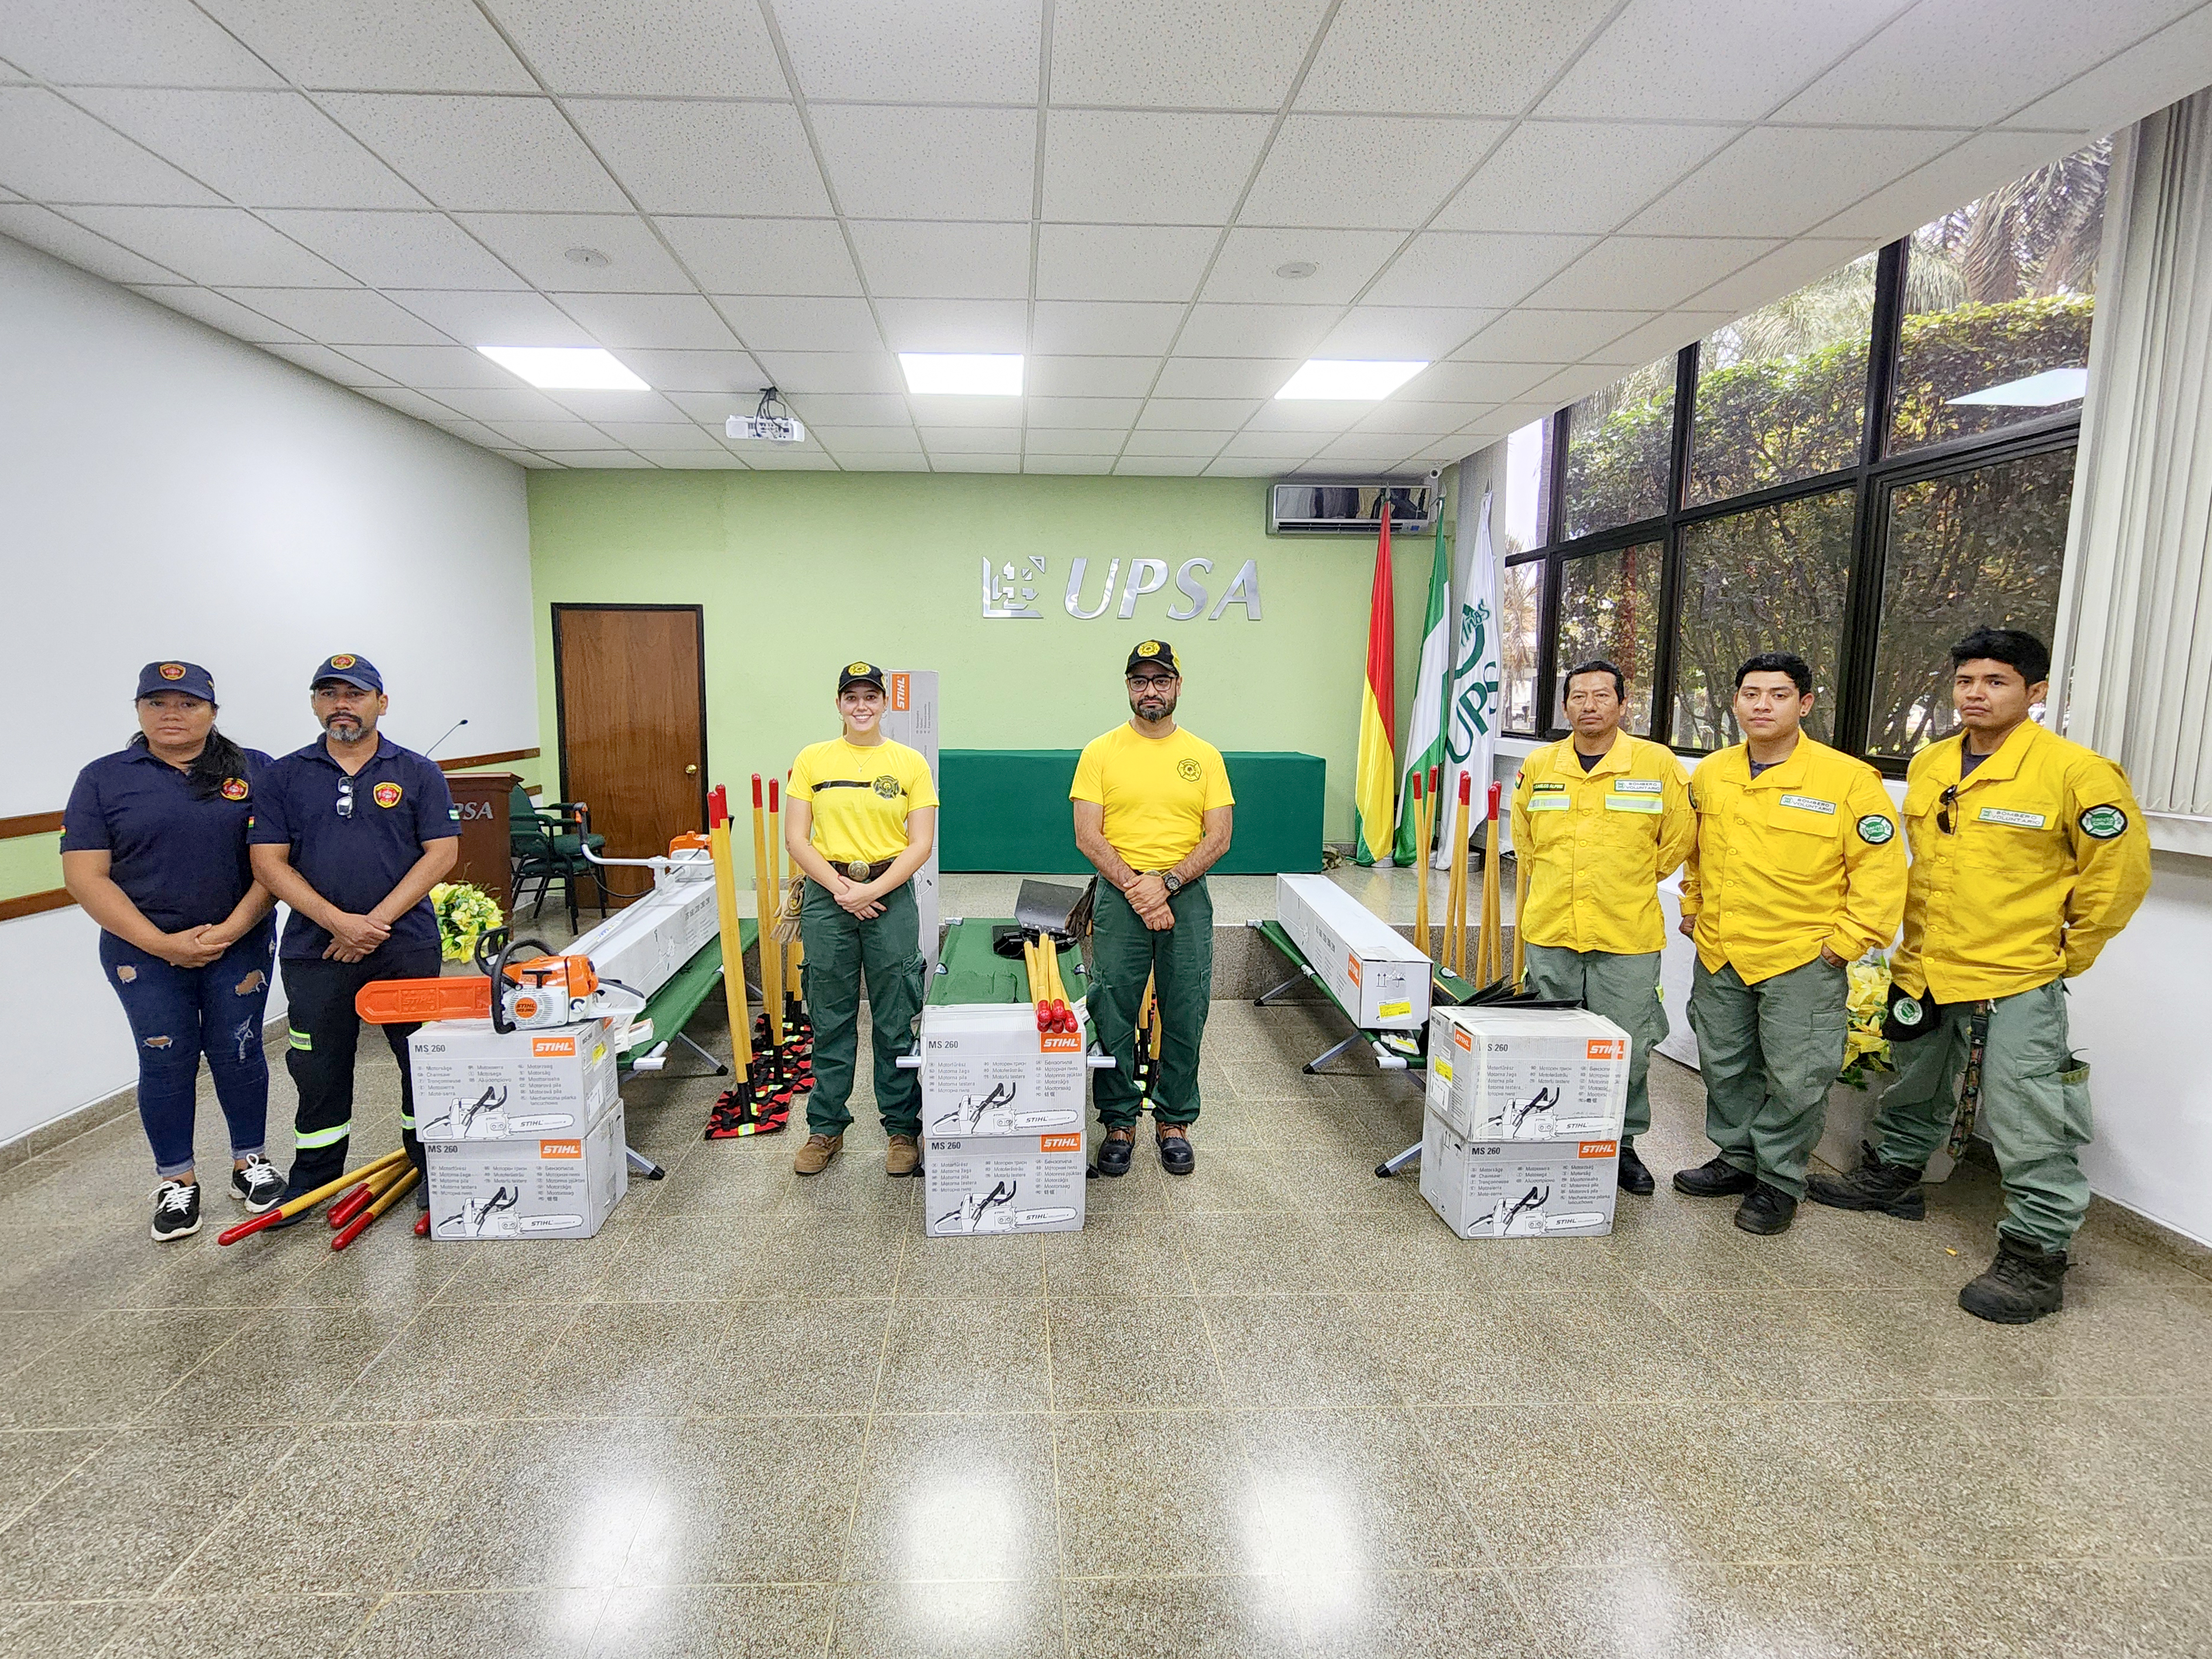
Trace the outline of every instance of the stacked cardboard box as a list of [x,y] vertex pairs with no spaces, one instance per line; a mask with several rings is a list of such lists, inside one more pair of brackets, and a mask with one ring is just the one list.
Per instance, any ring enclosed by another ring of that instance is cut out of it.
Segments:
[[931,1005],[921,1018],[921,1085],[927,1233],[932,1237],[1080,1230],[1084,1219],[1086,1171],[1084,1132],[1087,1073],[1084,1034],[1040,1034],[1032,1005],[1025,1003]]
[[1278,876],[1278,921],[1317,975],[1361,1030],[1419,1030],[1429,1018],[1431,976],[1430,961],[1389,926],[1324,875],[1285,874]]
[[1626,1108],[1629,1038],[1618,1026],[1587,1011],[1478,1007],[1435,1009],[1431,1019],[1420,1192],[1461,1237],[1589,1237],[1610,1233],[1615,1200],[1619,1143]]

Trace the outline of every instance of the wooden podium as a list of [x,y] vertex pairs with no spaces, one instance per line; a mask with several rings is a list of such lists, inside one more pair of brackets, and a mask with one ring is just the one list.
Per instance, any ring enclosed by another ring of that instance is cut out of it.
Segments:
[[519,775],[504,772],[448,774],[447,781],[460,816],[459,858],[447,881],[474,884],[494,898],[504,915],[511,912],[513,904],[512,860],[509,824],[512,791],[521,781]]

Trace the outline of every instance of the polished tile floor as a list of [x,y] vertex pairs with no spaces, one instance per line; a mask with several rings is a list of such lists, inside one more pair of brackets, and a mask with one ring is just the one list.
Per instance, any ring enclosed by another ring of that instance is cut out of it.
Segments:
[[[1404,1078],[1305,1079],[1297,1065],[1334,1036],[1318,1010],[1218,1003],[1209,1033],[1198,1174],[1092,1182],[1085,1231],[1042,1238],[925,1241],[918,1182],[887,1182],[872,1127],[822,1178],[792,1177],[793,1136],[710,1145],[696,1139],[714,1083],[647,1079],[628,1087],[633,1141],[667,1164],[589,1243],[429,1245],[387,1224],[340,1256],[317,1227],[217,1249],[227,1199],[198,1239],[157,1248],[145,1237],[147,1155],[126,1119],[0,1179],[0,1655],[222,1656],[1009,1656],[2203,1655],[2212,1635],[2212,1282],[2097,1224],[2082,1237],[2064,1315],[2023,1330],[1978,1324],[1952,1305],[1990,1248],[1992,1179],[1964,1170],[1920,1226],[1808,1209],[1788,1236],[1756,1241],[1730,1228],[1726,1203],[1628,1199],[1608,1240],[1462,1243],[1374,1162],[1418,1133],[1418,1097]],[[1664,1172],[1705,1156],[1695,1077],[1660,1061],[1650,1158]],[[392,1144],[392,1071],[381,1051],[362,1064],[367,1144]]]

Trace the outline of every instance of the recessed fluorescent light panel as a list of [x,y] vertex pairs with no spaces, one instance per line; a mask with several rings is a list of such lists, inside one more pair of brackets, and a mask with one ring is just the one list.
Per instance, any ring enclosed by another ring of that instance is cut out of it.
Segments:
[[1308,361],[1276,394],[1278,398],[1370,401],[1382,399],[1427,367],[1427,362],[1338,360],[1314,360]]
[[650,391],[648,385],[604,349],[594,348],[562,348],[480,346],[478,351],[535,387],[550,390],[606,390]]
[[1018,396],[1023,392],[1023,357],[1019,355],[901,353],[899,357],[910,393],[925,394]]

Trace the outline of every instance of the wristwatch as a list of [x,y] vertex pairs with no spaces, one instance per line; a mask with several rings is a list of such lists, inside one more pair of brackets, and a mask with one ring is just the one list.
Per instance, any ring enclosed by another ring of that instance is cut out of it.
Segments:
[[1171,897],[1182,890],[1184,884],[1182,879],[1171,870],[1162,873],[1162,880],[1166,893]]

